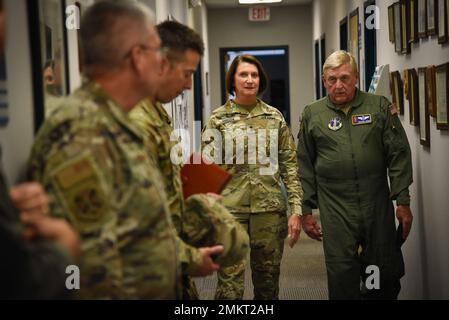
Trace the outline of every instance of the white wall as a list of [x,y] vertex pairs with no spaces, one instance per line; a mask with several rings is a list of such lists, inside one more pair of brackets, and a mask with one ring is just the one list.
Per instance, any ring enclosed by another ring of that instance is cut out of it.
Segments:
[[23,173],[33,139],[34,122],[33,115],[32,75],[31,68],[28,23],[27,25],[28,18],[26,9],[25,0],[6,0],[5,5],[7,12],[7,30],[6,55],[7,77],[9,120],[7,127],[0,129],[0,143],[2,147],[3,154],[2,159],[4,172],[10,184],[16,183],[19,178]]
[[[407,299],[449,299],[449,233],[449,197],[447,196],[449,188],[449,171],[446,166],[449,158],[449,132],[445,132],[436,130],[435,120],[431,117],[431,149],[423,148],[419,141],[419,129],[409,125],[408,101],[405,100],[405,114],[401,118],[411,146],[413,156],[414,182],[411,188],[412,203],[411,207],[414,214],[413,228],[409,238],[403,248],[406,265],[406,274],[401,282],[403,287],[400,298]],[[392,44],[388,41],[388,20],[387,7],[392,4],[394,0],[387,1],[377,1],[380,11],[380,29],[377,33],[377,50],[378,64],[390,64],[390,71],[400,70],[401,74],[404,69],[421,67],[433,64],[437,65],[449,61],[449,45],[442,47],[435,38],[421,40],[419,44],[413,45],[411,55],[397,55]],[[317,38],[325,31],[326,39],[327,54],[339,47],[339,21],[359,5],[360,18],[362,20],[363,0],[315,0],[313,4],[313,39]],[[364,54],[362,48],[361,59]]]
[[212,109],[218,108],[221,104],[219,49],[225,47],[266,46],[289,45],[289,60],[291,121],[293,133],[296,139],[299,128],[299,117],[304,107],[313,100],[312,66],[312,28],[311,5],[298,6],[271,7],[271,22],[248,22],[248,8],[224,9],[208,9],[208,22],[210,58],[211,99]]

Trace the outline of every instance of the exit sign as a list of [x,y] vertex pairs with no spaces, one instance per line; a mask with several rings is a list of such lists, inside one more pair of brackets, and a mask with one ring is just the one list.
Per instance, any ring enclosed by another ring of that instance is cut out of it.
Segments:
[[269,21],[270,19],[270,8],[268,7],[256,6],[258,7],[250,7],[249,10],[249,20],[252,21]]

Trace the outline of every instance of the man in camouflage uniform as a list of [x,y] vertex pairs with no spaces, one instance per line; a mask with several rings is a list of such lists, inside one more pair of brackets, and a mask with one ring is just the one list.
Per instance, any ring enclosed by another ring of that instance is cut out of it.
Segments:
[[[257,98],[266,88],[268,79],[260,62],[252,56],[246,55],[235,58],[228,71],[226,78],[227,94],[236,94],[236,99],[227,101],[225,105],[215,110],[209,120],[203,134],[203,153],[207,154],[231,174],[232,178],[222,193],[224,205],[248,231],[250,238],[251,257],[250,257],[255,299],[278,299],[280,266],[284,245],[284,240],[288,232],[290,239],[290,246],[294,245],[298,238],[300,230],[300,204],[302,192],[297,173],[296,148],[292,134],[280,111]],[[218,295],[242,298],[244,290],[244,268],[238,264],[219,271]],[[286,187],[291,216],[287,225],[287,205],[281,187],[282,181]],[[264,159],[263,155],[269,155],[269,159]]]
[[[357,89],[358,73],[354,57],[345,51],[337,51],[328,57],[323,68],[323,80],[329,96],[305,107],[299,137],[298,158],[301,170],[300,175],[304,190],[302,226],[305,232],[314,239],[321,240],[321,230],[311,213],[312,209],[319,208],[324,234],[324,249],[326,261],[330,299],[396,299],[400,289],[399,279],[404,275],[404,265],[400,246],[409,234],[412,222],[412,214],[409,206],[410,200],[408,187],[412,182],[412,169],[410,148],[395,107],[384,97],[365,93]],[[368,288],[364,281],[373,271],[367,272],[370,265],[379,267],[380,287]],[[396,215],[403,230],[396,232],[392,199],[397,201]],[[390,181],[390,189],[387,180],[387,173]]]
[[[199,63],[204,50],[203,41],[197,33],[188,27],[175,21],[166,21],[156,26],[163,45],[167,50],[167,56],[163,63],[163,70],[154,101],[147,99],[139,104],[130,114],[131,118],[140,126],[147,136],[149,141],[149,151],[156,159],[164,179],[169,206],[176,229],[181,238],[189,244],[197,247],[225,242],[226,239],[221,239],[224,233],[230,238],[234,231],[239,247],[232,246],[233,242],[228,242],[234,251],[224,255],[229,259],[245,259],[248,246],[247,236],[240,226],[235,222],[230,214],[214,199],[209,198],[205,195],[192,197],[184,203],[180,172],[181,166],[173,163],[171,159],[171,153],[177,141],[172,141],[171,136],[173,132],[172,120],[161,104],[169,102],[178,96],[184,90],[190,90],[192,85],[192,77]],[[198,295],[193,280],[187,275],[193,275],[198,264],[197,257],[187,245],[187,251],[181,254],[184,275],[183,284],[183,299],[197,299]],[[224,241],[217,242],[220,239]]]
[[82,240],[82,252],[80,261],[81,283],[80,298],[145,298],[172,299],[178,297],[179,263],[177,256],[177,238],[166,202],[166,197],[160,175],[150,155],[146,152],[145,139],[127,116],[127,112],[142,99],[154,94],[154,84],[161,65],[160,39],[153,25],[153,13],[143,5],[132,1],[103,1],[96,3],[87,10],[82,21],[81,34],[84,69],[88,80],[56,109],[40,129],[33,150],[30,162],[30,171],[33,177],[42,182],[54,200],[51,212],[70,221],[79,232]]

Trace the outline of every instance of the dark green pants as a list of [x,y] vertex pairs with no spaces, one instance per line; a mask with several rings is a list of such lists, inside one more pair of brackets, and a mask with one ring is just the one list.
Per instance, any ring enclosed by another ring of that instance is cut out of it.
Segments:
[[[324,249],[328,279],[329,299],[397,299],[400,289],[400,279],[404,274],[404,265],[400,245],[397,241],[396,234],[394,208],[389,196],[387,188],[377,188],[375,193],[370,199],[367,195],[365,198],[354,196],[349,199],[342,199],[344,195],[350,194],[352,184],[345,186],[342,181],[338,186],[329,184],[319,189],[319,197],[321,220],[323,232]],[[379,288],[365,287],[365,281],[375,273],[367,271],[368,266],[377,266]],[[342,187],[348,192],[341,192]]]

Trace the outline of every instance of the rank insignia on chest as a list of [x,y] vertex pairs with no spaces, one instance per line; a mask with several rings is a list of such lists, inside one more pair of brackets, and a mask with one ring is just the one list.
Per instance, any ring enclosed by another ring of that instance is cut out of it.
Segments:
[[328,125],[328,128],[333,131],[337,131],[341,129],[343,125],[340,118],[338,117],[331,119]]
[[370,114],[366,114],[364,115],[353,115],[352,118],[352,126],[361,125],[371,124],[372,122],[372,115]]

